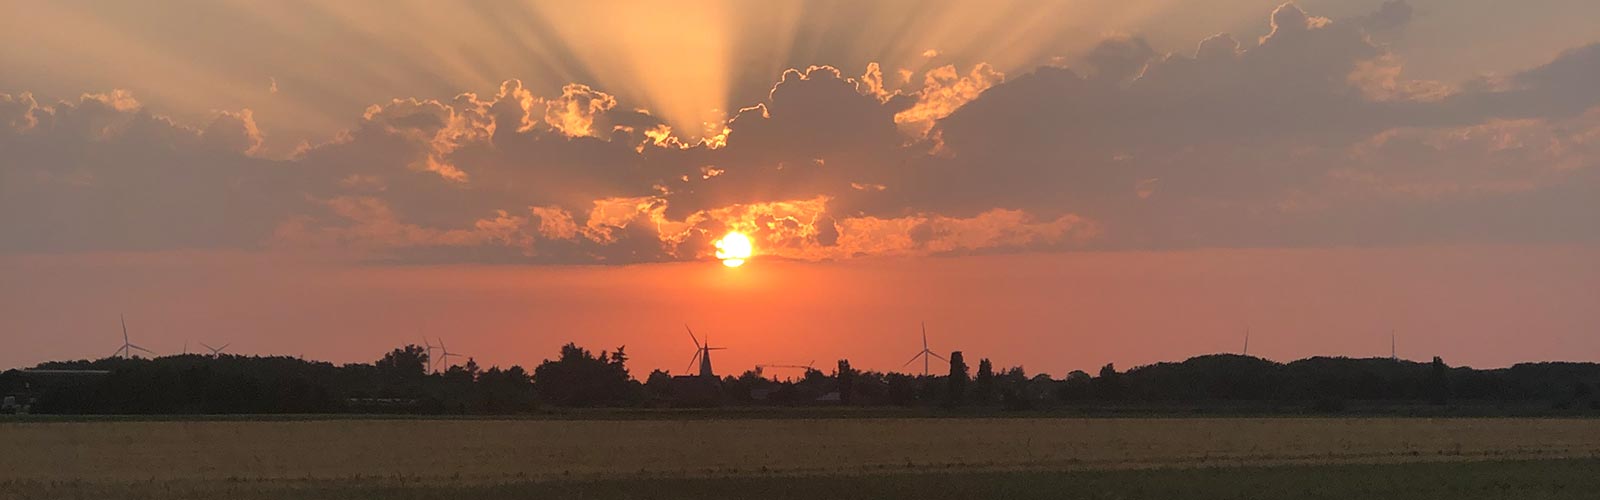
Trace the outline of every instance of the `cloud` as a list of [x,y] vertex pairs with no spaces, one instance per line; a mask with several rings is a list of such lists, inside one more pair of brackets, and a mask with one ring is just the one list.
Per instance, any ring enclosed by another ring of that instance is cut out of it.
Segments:
[[248,155],[258,151],[263,141],[261,133],[256,124],[251,110],[247,109],[237,112],[222,111],[202,133],[203,142],[209,147],[223,151]]
[[894,121],[914,136],[923,137],[933,128],[936,121],[945,118],[989,88],[1003,81],[1004,75],[987,64],[978,64],[965,75],[959,74],[953,65],[946,65],[927,72],[924,78],[923,88],[915,94],[916,101],[910,108],[895,114]]
[[784,71],[764,98],[735,112],[719,134],[702,141],[677,136],[664,120],[599,88],[574,83],[547,97],[509,79],[491,95],[464,93],[449,99],[400,98],[371,105],[344,131],[282,159],[258,158],[263,135],[252,110],[219,111],[202,124],[185,124],[149,109],[129,92],[115,91],[44,104],[29,94],[0,94],[0,252],[247,248],[326,252],[388,262],[626,263],[708,258],[712,242],[730,229],[749,233],[765,258],[811,260],[1083,249],[1580,241],[1600,240],[1600,44],[1574,48],[1526,71],[1456,83],[1410,80],[1403,60],[1384,45],[1410,22],[1410,6],[1392,1],[1370,15],[1328,20],[1285,3],[1263,19],[1261,34],[1209,36],[1180,53],[1160,53],[1140,37],[1110,36],[1073,64],[1004,75],[987,64],[937,66],[888,80],[876,63],[856,78],[828,65]]
[[1412,21],[1414,14],[1414,8],[1405,0],[1387,0],[1377,11],[1355,20],[1368,35],[1388,38],[1397,37],[1402,29]]
[[617,101],[611,96],[580,84],[572,84],[563,87],[561,97],[548,101],[544,119],[546,123],[570,137],[588,136],[593,135],[595,117],[615,107]]

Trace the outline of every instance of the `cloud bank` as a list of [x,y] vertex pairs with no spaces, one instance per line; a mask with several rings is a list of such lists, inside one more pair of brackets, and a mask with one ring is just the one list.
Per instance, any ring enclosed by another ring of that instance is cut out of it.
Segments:
[[464,93],[450,100],[399,98],[370,106],[346,131],[283,158],[261,157],[262,131],[249,110],[218,111],[205,123],[183,123],[146,108],[130,92],[114,91],[43,104],[26,92],[0,96],[0,253],[233,248],[327,253],[388,262],[628,263],[707,258],[714,240],[730,229],[749,233],[763,257],[809,260],[1023,251],[1472,243],[1595,242],[1600,227],[1600,44],[1574,48],[1523,72],[1454,83],[1410,80],[1385,41],[1400,38],[1413,12],[1398,0],[1364,17],[1327,20],[1286,4],[1272,11],[1259,38],[1215,34],[1184,53],[1160,54],[1139,37],[1109,37],[1077,63],[1011,75],[987,65],[935,67],[919,73],[870,65],[859,73],[823,66],[784,71],[766,98],[732,114],[720,135],[675,134],[668,122],[601,89],[573,83],[556,95],[538,96],[513,79],[490,95]]

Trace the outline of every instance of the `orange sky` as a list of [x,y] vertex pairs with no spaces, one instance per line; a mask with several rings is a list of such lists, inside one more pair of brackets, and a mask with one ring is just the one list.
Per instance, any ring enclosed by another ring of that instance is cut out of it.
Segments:
[[134,342],[162,353],[179,351],[183,342],[232,343],[236,353],[287,354],[344,362],[375,360],[384,348],[436,335],[486,365],[535,364],[568,340],[595,349],[628,345],[636,377],[655,367],[681,372],[693,349],[681,327],[685,322],[730,350],[717,352],[718,372],[739,373],[758,362],[830,365],[840,357],[868,370],[897,368],[917,350],[917,322],[927,320],[933,347],[1058,375],[1111,362],[1124,366],[1239,349],[1245,323],[1253,328],[1252,353],[1282,361],[1310,355],[1387,356],[1389,328],[1398,330],[1401,356],[1419,360],[1436,354],[1455,364],[1498,366],[1525,360],[1579,360],[1600,358],[1600,337],[1591,333],[1600,320],[1600,249],[1592,247],[1431,247],[1394,249],[1244,250],[1011,255],[952,258],[859,260],[842,263],[757,262],[732,270],[710,261],[629,266],[522,268],[472,266],[358,267],[312,265],[263,255],[202,253],[124,256],[43,257],[0,261],[7,279],[0,291],[0,331],[12,332],[0,366],[105,355],[118,346],[116,314],[126,311]]
[[[368,362],[394,346],[436,336],[486,364],[534,364],[568,340],[596,350],[628,344],[638,367],[681,369],[691,351],[683,323],[730,349],[716,353],[720,371],[848,358],[859,368],[895,369],[917,349],[917,324],[927,321],[934,348],[1052,373],[1238,351],[1246,325],[1254,331],[1251,353],[1283,360],[1310,355],[1386,356],[1390,329],[1399,331],[1401,355],[1485,366],[1599,356],[1600,150],[1600,3],[1592,0],[1138,0],[819,0],[636,2],[357,0],[330,2],[171,0],[157,5],[109,0],[18,0],[0,20],[0,368],[107,354],[116,346],[115,317],[125,313],[136,342],[162,353],[230,342],[235,352]],[[709,259],[730,230],[748,235],[757,257],[735,270]]]

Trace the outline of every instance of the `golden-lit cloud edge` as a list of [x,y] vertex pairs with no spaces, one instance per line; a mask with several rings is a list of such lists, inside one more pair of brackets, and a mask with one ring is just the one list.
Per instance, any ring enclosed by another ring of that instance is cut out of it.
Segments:
[[986,64],[937,66],[886,76],[880,64],[869,64],[859,77],[825,65],[783,72],[766,99],[736,112],[712,135],[678,135],[671,123],[600,89],[574,83],[543,97],[512,79],[488,97],[466,92],[450,100],[396,99],[370,106],[352,128],[285,158],[264,156],[253,110],[219,111],[204,125],[185,124],[146,109],[134,95],[122,90],[42,104],[28,94],[0,94],[1,218],[9,233],[0,252],[43,252],[224,247],[326,252],[382,261],[417,262],[627,263],[710,258],[714,240],[733,230],[750,235],[762,257],[809,260],[1104,248],[1348,245],[1470,241],[1596,241],[1600,121],[1600,45],[1576,48],[1524,73],[1452,84],[1404,79],[1403,63],[1372,37],[1373,30],[1402,30],[1407,18],[1388,7],[1367,17],[1339,21],[1318,17],[1286,4],[1271,13],[1268,33],[1249,46],[1226,34],[1207,38],[1191,53],[1158,54],[1136,37],[1108,37],[1076,68],[1049,66],[1009,76]]

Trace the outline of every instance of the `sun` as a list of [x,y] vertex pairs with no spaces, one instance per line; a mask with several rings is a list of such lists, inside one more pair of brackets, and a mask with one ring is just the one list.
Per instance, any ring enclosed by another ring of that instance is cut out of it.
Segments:
[[735,231],[729,233],[720,240],[715,243],[716,250],[715,255],[726,267],[738,267],[745,263],[752,255],[753,247],[751,240],[745,234]]

